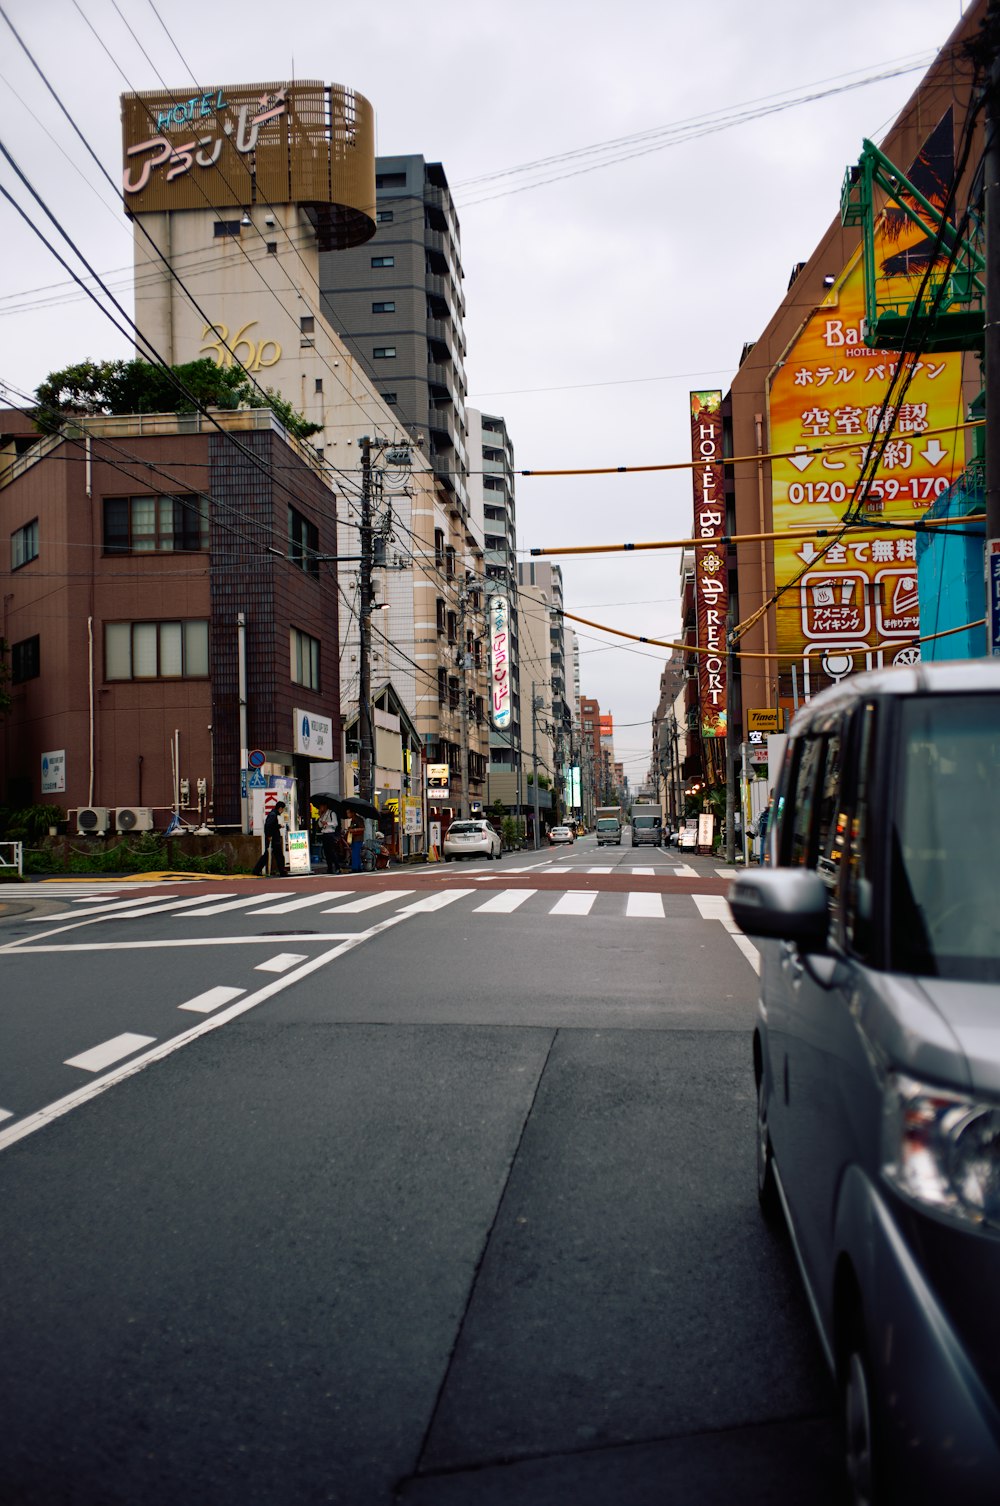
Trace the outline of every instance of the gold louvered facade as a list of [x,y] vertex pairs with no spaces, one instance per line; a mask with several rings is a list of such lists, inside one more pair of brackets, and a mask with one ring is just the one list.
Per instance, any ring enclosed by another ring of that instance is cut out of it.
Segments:
[[369,100],[346,87],[310,80],[217,87],[204,92],[150,91],[122,95],[123,161],[123,200],[129,214],[296,204],[305,208],[317,231],[321,251],[361,245],[375,233],[374,113]]

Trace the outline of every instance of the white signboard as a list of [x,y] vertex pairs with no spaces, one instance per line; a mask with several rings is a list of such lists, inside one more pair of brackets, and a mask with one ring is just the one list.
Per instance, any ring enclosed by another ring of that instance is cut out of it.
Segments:
[[490,598],[489,615],[491,638],[491,718],[493,726],[499,730],[508,730],[511,720],[511,706],[509,668],[509,603],[506,595],[497,594]]
[[333,743],[333,725],[331,719],[316,713],[299,709],[293,709],[293,749],[296,754],[305,755],[318,760],[332,760],[335,755]]
[[289,831],[287,838],[288,865],[290,873],[300,873],[309,874],[311,870],[309,835],[307,831]]
[[65,749],[43,753],[41,757],[41,792],[45,794],[65,792]]
[[406,800],[404,810],[405,833],[409,836],[421,835],[423,828],[421,803],[414,801]]

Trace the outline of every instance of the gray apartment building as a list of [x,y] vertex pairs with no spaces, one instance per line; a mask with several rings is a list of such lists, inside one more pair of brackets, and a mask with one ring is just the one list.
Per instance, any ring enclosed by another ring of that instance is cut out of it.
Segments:
[[464,518],[468,510],[468,468],[464,317],[459,223],[443,167],[418,155],[376,158],[376,235],[362,246],[320,254],[320,284],[323,315],[358,360],[400,422],[420,446]]
[[500,732],[490,726],[490,774],[514,771],[519,766],[522,747],[519,624],[516,560],[516,525],[513,447],[503,418],[469,408],[468,416],[470,467],[469,492],[475,527],[481,527],[484,544],[484,566],[488,590],[501,590],[509,597],[510,679],[512,714],[510,729]]

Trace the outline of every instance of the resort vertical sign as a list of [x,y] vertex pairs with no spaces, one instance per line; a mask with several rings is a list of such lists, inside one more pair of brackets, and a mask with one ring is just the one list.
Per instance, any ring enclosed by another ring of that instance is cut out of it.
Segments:
[[511,721],[511,701],[509,667],[509,602],[506,595],[498,594],[490,597],[489,610],[491,641],[491,678],[492,682],[491,719],[493,726],[500,731],[508,731]]
[[728,610],[728,584],[725,547],[715,542],[725,532],[725,512],[721,391],[702,391],[690,393],[690,407],[693,471],[696,598],[700,724],[701,735],[706,738],[725,737],[727,723],[726,622]]

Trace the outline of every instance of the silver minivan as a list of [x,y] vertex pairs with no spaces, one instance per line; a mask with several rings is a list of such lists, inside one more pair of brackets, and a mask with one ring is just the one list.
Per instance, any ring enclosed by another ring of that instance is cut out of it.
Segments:
[[768,837],[771,868],[741,874],[729,889],[732,912],[741,929],[761,942],[760,1001],[752,1049],[757,1098],[758,1195],[766,1213],[784,1213],[826,1354],[843,1399],[847,1467],[855,1502],[1000,1502],[1000,717],[1000,659],[883,670],[851,678],[815,697],[793,720]]

